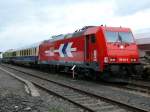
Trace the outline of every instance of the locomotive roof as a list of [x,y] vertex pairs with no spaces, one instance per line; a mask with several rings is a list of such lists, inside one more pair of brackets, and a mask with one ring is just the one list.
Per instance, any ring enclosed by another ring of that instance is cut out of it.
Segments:
[[98,26],[86,26],[81,29],[79,29],[72,33],[63,34],[52,36],[51,35],[51,39],[49,39],[42,42],[50,42],[63,39],[68,38],[75,37],[83,35],[87,35],[92,33],[96,33],[98,29]]
[[42,42],[51,42],[63,39],[67,38],[78,37],[76,36],[86,35],[93,34],[97,32],[100,28],[104,30],[104,28],[107,32],[107,30],[112,31],[132,31],[128,28],[126,28],[122,27],[124,28],[120,27],[114,27],[100,26],[86,26],[81,29],[76,30],[75,32],[66,34],[62,34],[50,37],[52,38],[44,41]]

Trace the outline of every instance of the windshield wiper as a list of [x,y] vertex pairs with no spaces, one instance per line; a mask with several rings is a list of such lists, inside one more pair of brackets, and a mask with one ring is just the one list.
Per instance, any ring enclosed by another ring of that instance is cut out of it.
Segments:
[[120,35],[118,31],[118,35],[116,41],[115,40],[114,44],[118,43],[122,43],[123,42],[122,39],[121,35]]
[[118,41],[122,43],[123,43],[123,41],[121,36],[118,31]]
[[[119,32],[118,32],[118,37],[117,40],[114,42],[115,45],[117,44],[118,46],[120,42],[120,44],[124,44],[125,46],[128,45],[128,42],[123,41],[123,37],[119,34]],[[118,44],[117,43],[118,43]]]

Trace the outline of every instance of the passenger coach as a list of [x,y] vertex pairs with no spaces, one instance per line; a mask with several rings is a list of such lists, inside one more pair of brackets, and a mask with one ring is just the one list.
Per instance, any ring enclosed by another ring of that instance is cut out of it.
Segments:
[[3,52],[3,60],[4,62],[18,64],[29,65],[33,66],[31,65],[36,65],[38,61],[38,59],[39,47],[40,43],[36,43],[38,44],[35,44],[28,46],[17,49],[10,50],[5,52],[4,54]]

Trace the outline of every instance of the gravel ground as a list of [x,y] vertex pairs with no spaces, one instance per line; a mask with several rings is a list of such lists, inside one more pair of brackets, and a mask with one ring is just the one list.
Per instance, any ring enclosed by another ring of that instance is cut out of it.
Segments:
[[83,110],[82,110],[71,103],[55,96],[51,95],[46,92],[41,90],[42,89],[37,88],[40,94],[40,97],[32,97],[26,93],[24,88],[24,84],[16,79],[10,76],[6,73],[0,70],[0,112],[83,112]]
[[[47,75],[47,73],[42,73],[42,76],[48,78],[55,80],[60,81],[63,83],[66,83],[75,87],[79,87],[82,88],[87,91],[94,92],[96,94],[110,98],[120,101],[120,102],[124,102],[128,104],[133,105],[137,107],[144,108],[150,111],[150,98],[148,97],[138,95],[126,92],[122,90],[116,89],[115,89],[112,87],[102,85],[93,83],[91,82],[79,80],[75,80],[75,81],[70,79],[70,78],[63,77],[56,75]],[[37,71],[33,70],[29,70],[28,68],[29,73],[30,72],[32,71],[35,74],[37,75],[41,75],[41,73]],[[25,68],[21,68],[24,69],[26,71],[27,69]]]
[[40,88],[39,91],[41,95],[43,100],[47,103],[49,107],[54,107],[52,108],[51,109],[55,108],[53,109],[57,109],[61,112],[81,112],[85,111],[81,109],[69,102],[55,96],[49,94],[44,91],[43,92]]
[[24,85],[23,83],[17,80],[10,76],[6,73],[0,70],[0,112],[48,112],[49,108],[48,108],[40,97],[32,97],[25,92]]
[[10,93],[8,94],[4,94],[6,95],[1,94],[0,97],[0,112],[48,112],[48,109],[47,111],[43,102],[40,98],[26,97],[24,96],[23,98],[22,96]]

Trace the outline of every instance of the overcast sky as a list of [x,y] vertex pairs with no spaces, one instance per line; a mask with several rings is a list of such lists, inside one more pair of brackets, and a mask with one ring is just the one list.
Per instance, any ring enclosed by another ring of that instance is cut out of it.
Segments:
[[50,38],[50,36],[63,33],[67,33],[72,32],[84,26],[91,25],[99,25],[103,24],[109,26],[119,26],[130,27],[134,33],[141,32],[145,30],[149,30],[150,26],[150,0],[143,0],[139,1],[135,0],[0,0],[0,51],[12,48],[16,48],[34,43]]

